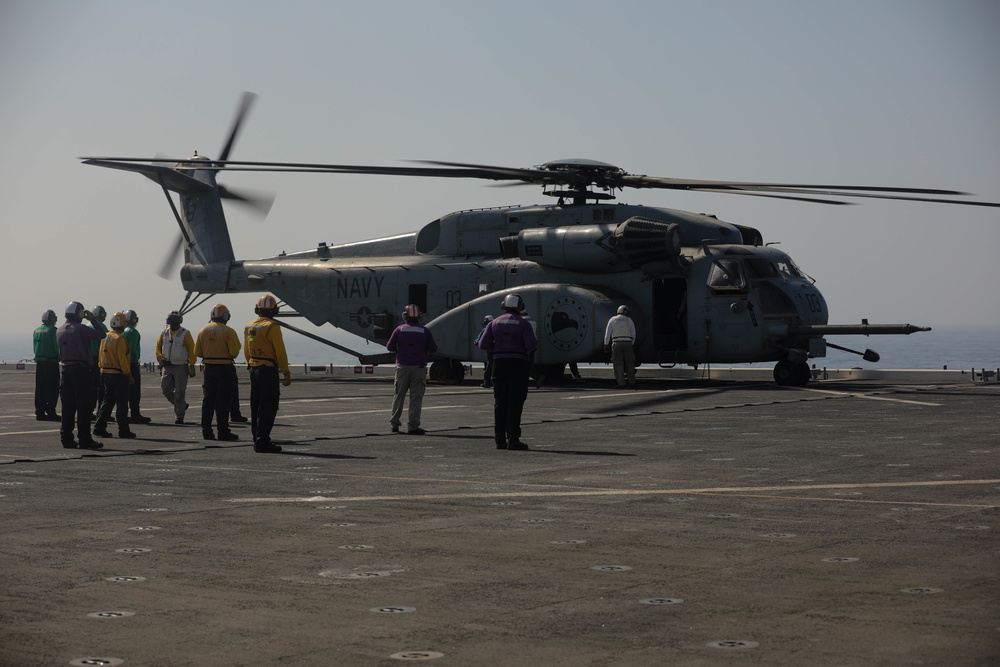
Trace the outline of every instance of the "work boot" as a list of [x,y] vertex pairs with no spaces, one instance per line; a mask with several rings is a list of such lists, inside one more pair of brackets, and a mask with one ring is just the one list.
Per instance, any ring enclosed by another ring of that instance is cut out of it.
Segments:
[[278,453],[282,451],[281,447],[272,443],[263,443],[254,446],[254,451],[258,453]]
[[237,434],[230,432],[226,432],[224,433],[220,432],[218,436],[218,440],[223,441],[235,441],[239,440],[239,436]]
[[130,431],[118,431],[118,437],[124,439],[131,439],[137,437],[135,433]]
[[103,448],[103,443],[93,440],[88,441],[90,442],[79,442],[79,449],[95,450]]
[[104,426],[98,427],[96,425],[92,433],[96,436],[102,437],[109,438],[113,437],[111,433],[107,431],[107,430]]
[[210,430],[205,430],[207,431],[203,431],[203,439],[206,440],[216,440],[215,433]]
[[407,434],[412,435],[423,435],[427,432],[423,429],[418,427],[416,428],[407,430]]
[[134,415],[129,419],[129,423],[134,424],[147,424],[152,422],[152,419],[143,415]]
[[518,440],[511,440],[507,445],[507,450],[529,450],[528,446],[524,443]]
[[246,417],[238,414],[230,417],[230,422],[246,423],[250,420]]

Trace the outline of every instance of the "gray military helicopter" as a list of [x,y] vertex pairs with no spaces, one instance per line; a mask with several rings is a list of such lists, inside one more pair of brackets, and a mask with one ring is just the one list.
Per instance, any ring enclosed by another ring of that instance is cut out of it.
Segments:
[[[418,304],[439,346],[429,373],[433,381],[462,382],[465,361],[486,358],[473,342],[485,316],[497,314],[503,294],[519,292],[538,326],[539,347],[534,361],[548,379],[560,378],[567,362],[604,362],[604,325],[620,305],[627,305],[638,332],[635,348],[637,362],[663,366],[774,361],[774,380],[780,385],[805,385],[810,379],[809,359],[824,356],[828,347],[861,355],[868,361],[879,361],[874,350],[856,351],[825,341],[828,335],[911,334],[930,328],[904,324],[828,324],[828,305],[810,277],[801,271],[786,253],[764,243],[761,231],[703,214],[614,202],[616,190],[651,188],[771,197],[833,205],[846,203],[832,197],[872,198],[997,207],[998,203],[955,199],[966,193],[935,189],[689,180],[630,174],[615,165],[584,159],[558,160],[527,169],[447,162],[420,162],[421,166],[374,166],[229,160],[229,155],[254,95],[245,94],[218,160],[196,154],[188,159],[83,157],[87,164],[141,173],[162,186],[181,232],[176,253],[183,248],[185,261],[179,275],[187,292],[180,312],[187,312],[219,293],[270,292],[314,325],[328,323],[370,341],[384,344],[407,304]],[[411,233],[347,244],[318,243],[315,248],[258,260],[236,260],[221,202],[230,198],[267,211],[270,200],[219,186],[216,176],[224,170],[467,178],[540,186],[557,203],[451,212]],[[282,322],[283,326],[357,356],[361,363],[392,363],[392,354],[366,356]],[[179,194],[179,208],[169,192]]]

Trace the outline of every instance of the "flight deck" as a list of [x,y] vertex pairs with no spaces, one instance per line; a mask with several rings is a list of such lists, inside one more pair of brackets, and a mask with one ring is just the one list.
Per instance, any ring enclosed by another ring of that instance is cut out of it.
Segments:
[[[189,385],[187,425],[175,425],[155,374],[143,374],[143,411],[154,423],[134,426],[136,440],[105,439],[102,451],[62,449],[56,424],[34,419],[32,372],[0,371],[0,517],[0,665],[395,665],[404,662],[462,666],[587,665],[1000,665],[1000,384],[836,379],[793,388],[762,381],[640,379],[639,390],[620,390],[603,377],[529,390],[523,420],[524,452],[494,448],[491,392],[475,384],[427,386],[421,436],[389,433],[392,382],[384,377],[298,376],[283,393],[273,438],[285,448],[280,454],[254,454],[247,425],[234,424],[239,442],[201,440],[199,381]],[[246,377],[240,385],[244,414],[249,415]]]

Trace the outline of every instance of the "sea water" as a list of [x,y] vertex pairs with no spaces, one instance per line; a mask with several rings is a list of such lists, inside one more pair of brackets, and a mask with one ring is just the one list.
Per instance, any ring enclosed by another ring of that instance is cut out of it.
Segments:
[[[859,356],[829,348],[826,357],[810,359],[809,363],[819,368],[839,369],[850,368],[879,369],[996,369],[1000,368],[1000,329],[985,327],[943,327],[905,336],[830,336],[827,341],[862,352],[869,347],[881,355],[880,362],[866,362]],[[354,356],[287,331],[284,338],[291,364],[350,365],[359,363]],[[24,336],[13,337],[8,334],[0,338],[0,361],[13,362],[33,359],[31,332],[27,331]],[[329,338],[363,354],[378,354],[386,351],[382,346],[353,337],[328,333]],[[155,333],[149,333],[143,342],[142,361],[152,361]],[[774,362],[761,362],[756,364],[737,364],[741,366],[772,366]],[[714,366],[729,366],[734,364],[714,364]]]

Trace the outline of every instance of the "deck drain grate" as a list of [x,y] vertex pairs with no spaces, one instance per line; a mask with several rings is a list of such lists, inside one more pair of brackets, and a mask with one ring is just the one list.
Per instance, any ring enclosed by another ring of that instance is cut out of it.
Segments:
[[901,591],[908,594],[919,595],[927,595],[939,593],[943,592],[943,589],[934,588],[926,587],[915,587],[911,588],[907,588],[901,589]]
[[142,512],[163,512],[168,511],[168,508],[139,508],[135,511]]
[[350,545],[342,545],[337,548],[348,550],[371,550],[375,548],[375,547],[371,545],[354,544]]
[[75,667],[89,667],[93,666],[100,667],[116,667],[125,663],[122,659],[113,657],[88,657],[71,660],[68,664]]
[[150,552],[153,550],[146,548],[123,548],[115,550],[117,553],[130,554],[141,554]]
[[382,607],[376,607],[369,610],[373,612],[389,614],[400,613],[409,613],[417,611],[415,607],[396,606],[386,606]]
[[574,545],[583,544],[587,542],[586,540],[557,540],[551,542],[551,544],[562,545]]
[[629,566],[619,565],[598,565],[596,566],[592,566],[591,569],[604,572],[619,572],[628,571],[633,568]]
[[88,617],[95,618],[117,618],[130,617],[135,615],[135,612],[126,611],[101,611],[88,614]]
[[679,598],[648,598],[640,600],[641,604],[658,606],[661,605],[671,605],[683,603],[684,600]]
[[137,576],[115,576],[106,578],[106,581],[117,582],[133,582],[144,581],[147,579],[145,577]]
[[843,563],[856,562],[860,559],[853,557],[829,557],[821,559],[823,562],[832,563]]
[[403,660],[429,660],[444,657],[443,653],[432,651],[405,651],[389,655],[390,659]]
[[777,533],[769,533],[763,534],[763,537],[774,538],[779,539],[792,538],[796,537],[796,534],[775,532]]
[[127,529],[133,531],[153,531],[162,529],[158,526],[138,526]]
[[743,640],[720,640],[707,643],[707,646],[714,648],[727,649],[739,649],[754,648],[758,646],[758,642]]

